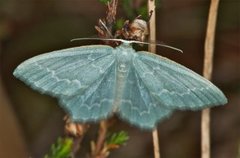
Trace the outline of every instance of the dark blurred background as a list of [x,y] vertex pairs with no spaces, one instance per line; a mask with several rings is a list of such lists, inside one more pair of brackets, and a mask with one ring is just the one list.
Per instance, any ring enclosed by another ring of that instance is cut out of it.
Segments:
[[[0,0],[0,158],[11,158],[40,158],[47,153],[51,145],[58,137],[63,135],[63,120],[64,112],[58,105],[56,99],[40,94],[13,77],[12,73],[15,67],[23,61],[33,56],[54,50],[87,44],[87,42],[70,42],[71,39],[79,37],[90,37],[97,34],[94,28],[99,18],[105,17],[106,7],[97,0]],[[211,118],[211,136],[212,158],[240,158],[240,60],[240,0],[220,0],[215,46],[213,77],[213,81],[227,96],[229,103],[225,106],[213,108]],[[210,2],[206,0],[160,0],[157,10],[157,40],[182,49],[184,54],[172,52],[163,48],[158,48],[158,54],[176,61],[190,68],[202,75],[204,42],[208,11]],[[158,125],[160,136],[161,154],[163,158],[200,158],[200,112],[186,112],[176,111],[169,119],[165,120]],[[124,130],[129,132],[130,139],[125,146],[111,153],[110,158],[148,158],[153,157],[151,132],[143,131],[119,120],[111,129],[116,130]],[[124,11],[119,4],[119,11],[118,18],[125,17]],[[84,141],[83,148],[89,149],[89,141]],[[86,140],[90,139],[87,135]]]

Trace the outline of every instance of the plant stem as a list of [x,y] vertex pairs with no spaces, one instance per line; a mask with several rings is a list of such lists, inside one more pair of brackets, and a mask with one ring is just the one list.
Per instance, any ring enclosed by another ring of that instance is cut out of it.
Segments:
[[[148,0],[148,12],[150,13],[152,10],[152,14],[151,17],[149,21],[149,32],[150,32],[149,36],[149,40],[152,41],[156,41],[156,21],[155,4],[155,0]],[[152,132],[153,141],[154,153],[154,157],[156,158],[160,158],[160,151],[159,144],[158,131],[156,127]],[[155,53],[156,53],[156,45],[152,44],[150,44],[148,49],[149,49],[150,52]]]
[[[212,80],[211,79],[212,72],[213,62],[214,44],[215,34],[216,25],[217,15],[219,0],[211,0],[210,8],[209,12],[207,28],[205,43],[204,56],[204,68],[203,73],[204,77],[208,79],[208,80]],[[210,109],[206,109],[202,111],[201,130],[201,158],[210,158]]]
[[154,157],[156,158],[160,158],[160,151],[159,144],[158,131],[156,127],[152,132],[153,141],[154,151]]
[[105,120],[101,120],[103,121],[100,121],[99,131],[98,138],[96,144],[96,145],[92,154],[92,158],[105,157],[104,155],[106,154],[102,153],[101,154],[102,149],[103,149],[107,133],[107,121]]
[[[148,0],[148,12],[150,13],[152,10],[152,14],[151,17],[149,21],[149,41],[156,41],[156,19],[155,4],[155,0]],[[154,44],[150,44],[149,47],[149,51],[153,53],[156,53],[156,45]]]

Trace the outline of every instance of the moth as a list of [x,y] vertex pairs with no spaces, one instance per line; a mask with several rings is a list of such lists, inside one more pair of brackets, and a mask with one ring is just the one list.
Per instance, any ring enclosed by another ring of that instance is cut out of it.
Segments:
[[13,74],[32,88],[42,93],[50,95],[57,98],[61,106],[70,116],[73,121],[78,122],[82,122],[97,121],[108,117],[116,113],[123,119],[138,127],[145,129],[151,129],[155,127],[158,122],[169,116],[175,110],[197,110],[218,105],[223,105],[227,103],[227,99],[223,93],[216,86],[206,79],[189,69],[173,61],[161,56],[145,51],[135,51],[131,45],[132,41],[120,40],[123,43],[115,48],[110,46],[102,45],[89,45],[60,50],[36,56],[27,60],[22,63],[14,70]]

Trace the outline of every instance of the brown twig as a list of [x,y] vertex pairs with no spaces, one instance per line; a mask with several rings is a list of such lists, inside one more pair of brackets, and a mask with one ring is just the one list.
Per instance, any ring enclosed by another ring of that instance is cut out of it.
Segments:
[[158,132],[157,128],[153,130],[152,133],[153,140],[154,154],[154,158],[160,158],[160,150],[159,143]]
[[104,150],[105,145],[105,141],[107,133],[107,130],[108,126],[107,121],[101,121],[100,124],[98,138],[96,144],[94,142],[92,145],[92,152],[91,157],[94,158],[106,158],[108,154],[108,151],[106,150]]
[[[210,8],[209,13],[207,28],[205,43],[204,64],[204,68],[203,73],[204,77],[208,79],[209,80],[211,79],[213,63],[214,43],[215,35],[215,31],[216,25],[217,15],[219,0],[211,0]],[[201,155],[202,158],[210,158],[210,109],[206,109],[202,111],[201,130]]]
[[107,16],[106,18],[107,22],[107,27],[112,30],[113,25],[115,24],[117,9],[118,4],[118,0],[112,0],[112,1],[108,3]]
[[[118,4],[118,0],[113,0],[109,2],[108,3],[107,5],[106,18],[102,19],[99,19],[98,26],[95,26],[96,31],[97,30],[99,38],[113,38],[114,36],[113,29],[113,25],[115,24],[117,8]],[[105,44],[111,45],[113,45],[115,44],[111,41],[105,41],[104,40]]]
[[[149,20],[149,32],[150,30],[149,39],[151,41],[156,41],[156,21],[155,4],[155,0],[148,0],[148,10],[151,15],[151,18]],[[155,128],[152,132],[153,141],[154,151],[154,157],[156,158],[160,158],[160,154],[159,141],[157,128]],[[150,44],[149,47],[149,51],[153,53],[156,53],[156,45]]]
[[[149,20],[149,41],[156,41],[156,15],[155,8],[156,8],[155,4],[155,0],[148,0],[148,10],[150,14],[151,18]],[[156,53],[156,45],[154,44],[150,44],[149,47],[149,51],[153,53]]]
[[89,127],[89,125],[88,124],[76,123],[72,122],[72,120],[67,116],[64,117],[65,125],[65,131],[66,135],[67,135],[73,138],[72,154],[71,152],[71,154],[73,158],[74,158],[76,154],[79,150],[80,149],[80,145],[84,136],[87,131]]

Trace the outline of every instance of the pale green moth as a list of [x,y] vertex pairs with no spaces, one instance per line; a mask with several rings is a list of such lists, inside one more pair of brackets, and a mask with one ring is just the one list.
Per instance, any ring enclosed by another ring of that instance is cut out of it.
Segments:
[[212,83],[196,73],[181,65],[161,56],[144,51],[140,51],[136,52],[130,45],[133,41],[119,40],[123,43],[115,48],[104,45],[94,45],[84,46],[60,50],[36,56],[23,62],[14,70],[14,75],[34,89],[46,94],[56,97],[60,101],[60,105],[64,108],[73,120],[81,122],[96,121],[109,117],[114,113],[119,114],[120,118],[126,120],[132,124],[145,129],[151,129],[155,127],[157,122],[169,116],[175,110],[197,110],[213,106],[226,104],[227,100],[223,93]]

